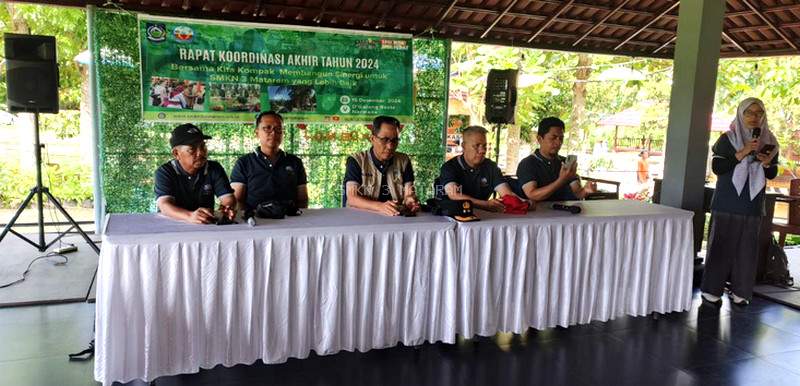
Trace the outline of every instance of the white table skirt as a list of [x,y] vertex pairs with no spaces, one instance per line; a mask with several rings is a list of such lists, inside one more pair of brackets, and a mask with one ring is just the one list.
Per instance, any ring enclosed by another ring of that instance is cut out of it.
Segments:
[[312,350],[321,355],[344,351],[360,351],[393,346],[401,342],[409,346],[434,341],[454,342],[455,336],[455,224],[442,217],[390,218],[353,210],[308,210],[303,216],[281,220],[263,220],[253,229],[245,225],[201,226],[176,223],[157,215],[111,215],[101,250],[97,286],[95,379],[104,383],[137,379],[152,380],[160,376],[194,372],[217,365],[250,364],[260,359],[267,363],[281,363],[291,357],[306,358]]
[[461,223],[457,227],[458,253],[458,333],[468,337],[476,335],[489,336],[501,331],[519,333],[530,327],[538,329],[587,323],[594,320],[605,321],[623,315],[644,315],[654,311],[661,313],[690,309],[693,265],[692,212],[633,201],[586,201],[580,203],[584,211],[579,215],[547,209],[543,203],[537,211],[519,217],[479,211],[481,222]]
[[278,220],[259,220],[259,225],[198,226],[174,222],[158,215],[110,215],[103,240],[97,280],[95,379],[106,384],[191,372],[221,364],[280,363],[292,357],[306,358],[312,350],[321,355],[338,352],[440,341],[452,343],[457,332],[465,336],[491,335],[499,331],[522,332],[528,327],[543,328],[607,320],[624,314],[635,315],[686,310],[690,307],[693,252],[691,212],[630,201],[581,202],[585,212],[578,216],[542,209],[524,216],[481,213],[481,222],[456,224],[444,217],[391,218],[349,209],[308,210],[303,216]]

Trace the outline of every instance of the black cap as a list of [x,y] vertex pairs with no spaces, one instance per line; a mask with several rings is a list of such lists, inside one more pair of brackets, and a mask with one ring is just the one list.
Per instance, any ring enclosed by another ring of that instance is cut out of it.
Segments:
[[441,214],[455,219],[455,220],[463,222],[478,221],[478,217],[474,215],[472,208],[472,203],[468,200],[457,200],[443,199],[445,200],[440,200],[439,205],[441,209]]
[[178,126],[171,132],[170,143],[171,147],[182,145],[192,145],[207,139],[211,139],[211,137],[203,134],[201,130],[196,126],[190,123],[186,123]]

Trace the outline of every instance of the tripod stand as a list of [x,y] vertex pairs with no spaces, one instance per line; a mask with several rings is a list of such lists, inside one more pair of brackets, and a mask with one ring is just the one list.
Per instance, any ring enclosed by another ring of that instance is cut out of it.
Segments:
[[[0,243],[9,232],[15,235],[35,247],[41,252],[45,251],[56,242],[62,238],[74,228],[83,238],[94,251],[99,254],[100,250],[63,207],[59,201],[51,194],[48,187],[44,187],[42,181],[42,160],[41,151],[44,146],[40,143],[39,126],[39,111],[34,112],[35,153],[36,163],[36,186],[33,187],[12,218],[0,234]],[[48,199],[71,224],[65,231],[59,233],[57,237],[47,244],[45,241],[43,196],[47,196]],[[36,197],[38,214],[38,242],[33,241],[23,235],[12,229],[21,214],[34,197]]]

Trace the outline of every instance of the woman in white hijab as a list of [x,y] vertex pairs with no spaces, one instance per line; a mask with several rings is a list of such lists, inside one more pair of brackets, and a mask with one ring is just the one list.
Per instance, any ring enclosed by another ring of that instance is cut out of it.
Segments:
[[766,180],[776,178],[779,144],[769,128],[763,102],[756,98],[748,98],[741,102],[729,131],[721,135],[713,147],[712,169],[718,178],[711,206],[712,213],[711,228],[706,264],[701,288],[703,304],[718,307],[722,304],[722,297],[726,281],[730,282],[730,297],[734,305],[745,306],[750,302],[756,274],[758,234],[761,218],[764,214],[764,203]]

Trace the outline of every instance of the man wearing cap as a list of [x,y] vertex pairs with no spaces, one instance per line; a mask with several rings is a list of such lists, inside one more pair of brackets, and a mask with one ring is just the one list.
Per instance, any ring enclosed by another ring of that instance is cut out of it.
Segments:
[[255,134],[259,141],[259,146],[254,151],[240,157],[235,164],[231,173],[231,180],[237,201],[244,209],[254,210],[259,204],[271,201],[292,201],[297,208],[304,208],[308,207],[307,175],[301,159],[280,149],[284,133],[282,116],[273,111],[259,113],[255,121]]
[[196,224],[208,224],[216,221],[213,212],[215,196],[219,198],[222,214],[232,220],[235,214],[234,209],[236,202],[228,178],[223,167],[217,162],[207,160],[207,152],[205,140],[212,138],[205,135],[197,126],[188,123],[177,126],[172,132],[170,142],[174,159],[161,165],[155,172],[155,188],[156,200],[159,211],[168,217]]
[[402,213],[416,213],[421,208],[415,192],[413,168],[410,159],[407,155],[396,151],[399,142],[400,124],[396,118],[387,116],[378,116],[373,121],[370,139],[372,147],[368,150],[351,155],[347,160],[344,181],[344,187],[343,206],[369,210],[390,216],[396,216]]
[[596,184],[591,182],[582,187],[577,172],[577,163],[565,164],[566,159],[558,155],[563,143],[565,126],[564,122],[555,117],[549,117],[542,120],[539,124],[537,134],[537,140],[540,146],[534,153],[520,161],[516,172],[521,189],[527,198],[538,201],[562,201],[582,199],[596,191]]
[[[463,154],[453,158],[443,164],[440,171],[439,182],[444,190],[436,192],[438,197],[446,196],[452,200],[470,200],[475,207],[489,211],[502,212],[506,209],[501,197],[508,196],[516,196],[504,178],[496,163],[486,158],[487,146],[486,129],[480,126],[468,126],[462,133]],[[495,191],[500,198],[490,199],[490,197]],[[528,203],[530,209],[535,209],[534,203]]]

